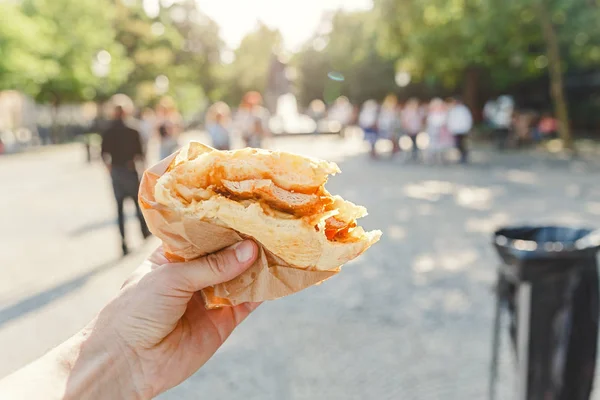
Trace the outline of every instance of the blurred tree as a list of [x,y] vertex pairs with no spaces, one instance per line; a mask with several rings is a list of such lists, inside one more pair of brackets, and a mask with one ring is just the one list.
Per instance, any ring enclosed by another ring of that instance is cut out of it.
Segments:
[[266,88],[269,68],[273,54],[281,51],[282,38],[279,31],[271,29],[260,22],[256,29],[245,36],[238,47],[234,52],[234,59],[230,64],[222,66],[222,70],[218,71],[220,89],[214,96],[233,105],[239,104],[244,93],[253,90],[264,93]]
[[19,89],[28,94],[33,96],[37,95],[39,88],[38,84],[43,82],[51,75],[57,73],[58,65],[50,60],[44,59],[43,55],[51,51],[52,44],[44,34],[42,27],[36,24],[32,19],[25,15],[16,3],[0,3],[0,90],[7,89]]
[[195,84],[201,88],[210,99],[216,87],[216,70],[220,65],[221,51],[224,45],[219,35],[219,28],[217,23],[199,10],[195,0],[187,0],[181,3],[173,5],[170,12],[174,25],[183,39],[182,47],[176,53],[175,64],[181,67],[178,75],[187,86]]
[[0,62],[1,85],[23,91],[31,96],[39,103],[47,103],[53,105],[53,122],[52,137],[54,141],[62,140],[56,121],[58,105],[71,102],[79,102],[93,99],[99,91],[115,88],[123,81],[132,65],[123,56],[123,48],[114,41],[114,33],[110,23],[114,9],[108,4],[99,3],[93,0],[83,0],[74,3],[68,0],[24,0],[15,8],[9,4],[2,4],[2,18],[9,19],[0,24],[2,56]]
[[302,104],[306,105],[315,98],[320,98],[329,103],[340,95],[346,95],[355,103],[361,103],[370,98],[381,99],[387,94],[396,90],[394,83],[394,62],[377,51],[377,34],[375,26],[374,14],[367,12],[348,12],[338,11],[333,15],[324,19],[320,30],[295,57],[294,61],[299,71],[298,93]]
[[[358,104],[369,98],[382,99],[388,92],[399,91],[393,80],[396,71],[404,71],[416,82],[423,82],[429,87],[443,85],[450,90],[461,86],[465,100],[475,111],[481,108],[483,85],[497,92],[535,77],[549,76],[551,93],[561,125],[562,138],[570,145],[569,126],[562,74],[596,68],[600,60],[600,11],[596,0],[509,0],[502,2],[491,0],[375,0],[374,10],[361,12],[336,12],[325,17],[314,36],[291,60],[299,74],[295,82],[301,105],[319,97],[329,103],[342,93]],[[280,33],[261,24],[246,36],[234,52],[224,49],[217,24],[200,11],[195,0],[161,2],[158,14],[150,17],[144,10],[142,0],[112,0],[104,3],[91,0],[21,0],[21,2],[0,2],[0,88],[16,88],[32,96],[39,102],[55,104],[105,98],[117,91],[131,95],[139,105],[150,105],[165,93],[177,98],[185,112],[199,111],[205,101],[221,99],[237,105],[245,92],[251,90],[265,92],[269,67],[274,55],[284,58]]]
[[299,104],[306,106],[314,99],[322,99],[328,102],[332,101],[327,97],[336,97],[340,95],[341,91],[341,84],[333,81],[328,78],[328,74],[332,71],[331,62],[327,54],[318,45],[322,42],[317,41],[317,47],[310,42],[299,52],[294,57],[292,61],[297,68],[298,72],[297,89],[296,87]]
[[[379,43],[379,49],[393,56],[397,61],[396,69],[409,73],[414,80],[440,79],[445,86],[454,87],[462,84],[465,101],[473,110],[480,108],[479,85],[483,71],[491,71],[493,84],[506,85],[526,64],[521,58],[527,54],[526,48],[530,37],[537,34],[529,25],[511,24],[517,7],[512,7],[510,3],[487,0],[478,1],[474,0],[455,1],[427,0],[419,1],[375,0],[375,10],[381,19],[380,30],[382,39]],[[522,31],[515,31],[515,25]]]
[[530,0],[537,15],[537,20],[540,25],[546,51],[546,61],[550,82],[550,94],[554,104],[555,114],[560,122],[559,132],[565,146],[574,150],[567,101],[565,93],[563,74],[570,69],[587,68],[591,66],[597,66],[600,61],[600,30],[597,22],[600,18],[600,8],[596,2],[588,0]]
[[[481,109],[480,86],[482,76],[489,76],[492,87],[496,89],[506,88],[510,84],[545,74],[550,71],[552,94],[556,108],[556,114],[561,119],[562,136],[567,146],[571,145],[568,120],[561,79],[564,67],[589,64],[596,51],[596,61],[600,56],[600,46],[585,46],[591,36],[598,38],[598,7],[585,0],[533,0],[519,1],[465,0],[459,1],[423,0],[417,1],[375,0],[375,11],[380,18],[381,50],[392,53],[397,60],[397,69],[409,72],[415,79],[440,78],[448,87],[455,87],[461,84],[465,101],[474,110]],[[572,49],[574,41],[580,45]]]
[[[146,14],[140,2],[124,2],[118,0],[115,24],[117,32],[117,40],[125,47],[128,58],[134,61],[136,66],[121,87],[120,91],[131,94],[139,105],[152,105],[161,95],[171,94],[185,113],[197,112],[207,97],[214,91],[216,86],[215,69],[219,64],[222,42],[220,38],[217,24],[198,9],[195,1],[174,2],[167,6],[162,3],[157,17],[151,17]],[[156,85],[158,76],[167,78],[168,86],[162,87]]]
[[148,105],[155,101],[159,96],[168,92],[169,88],[157,87],[156,78],[163,75],[169,78],[173,75],[172,71],[175,60],[175,50],[181,48],[183,40],[172,24],[167,11],[162,9],[159,15],[155,18],[149,17],[144,10],[141,2],[124,2],[120,0],[116,0],[116,10],[113,25],[116,31],[116,41],[125,48],[126,57],[135,64],[135,68],[129,72],[127,79],[119,86],[118,91],[132,96],[138,105]]
[[568,115],[566,98],[564,92],[562,59],[560,50],[560,46],[556,30],[548,6],[550,5],[548,0],[534,0],[536,7],[543,34],[545,40],[550,79],[550,92],[554,102],[556,116],[560,122],[559,131],[562,139],[567,148],[573,149],[573,143],[570,130],[570,123]]
[[[25,0],[21,5],[23,12],[37,28],[37,35],[40,44],[36,45],[37,55],[45,67],[45,74],[37,82],[37,89],[31,92],[37,101],[57,105],[67,102],[76,102],[93,99],[97,93],[114,90],[126,77],[133,64],[124,57],[124,48],[114,40],[115,34],[111,25],[114,9],[111,5],[93,0],[83,0],[75,2],[67,0]],[[98,61],[106,67],[102,70],[93,68]]]

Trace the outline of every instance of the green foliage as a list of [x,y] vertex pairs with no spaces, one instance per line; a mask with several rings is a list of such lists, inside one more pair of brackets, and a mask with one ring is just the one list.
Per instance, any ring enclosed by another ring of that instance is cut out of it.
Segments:
[[[182,101],[182,107],[197,110],[206,99],[205,94],[214,90],[222,43],[216,24],[198,10],[194,1],[179,2],[161,9],[157,18],[151,18],[144,12],[141,1],[121,1],[107,2],[91,0],[25,0],[21,3],[0,3],[0,89],[18,89],[32,96],[39,102],[56,104],[89,100],[103,100],[118,92],[130,95],[140,105],[153,104],[162,94],[171,94]],[[100,73],[93,68],[94,61],[101,50],[110,53],[110,65]],[[168,76],[170,85],[166,93],[158,93],[154,82],[158,75]]]
[[165,73],[174,60],[172,48],[179,46],[177,33],[167,27],[159,20],[154,20],[146,15],[140,3],[127,6],[117,1],[114,22],[116,34],[115,40],[125,48],[125,54],[128,59],[133,61],[135,68],[128,74],[127,79],[123,81],[117,91],[131,95],[137,103],[144,105],[149,103],[158,96],[156,91],[154,82],[157,76]]
[[213,20],[199,11],[195,0],[188,0],[180,5],[175,5],[172,11],[181,16],[173,21],[175,27],[183,40],[181,50],[176,53],[175,62],[181,68],[177,76],[189,86],[193,85],[201,88],[210,97],[216,86],[216,70],[219,66],[221,49],[225,46],[219,36],[219,27]]
[[[0,2],[0,89],[18,89],[30,95],[40,102],[59,103],[105,99],[116,92],[128,94],[141,106],[154,104],[163,94],[172,95],[185,111],[196,112],[209,101],[224,100],[233,105],[238,104],[243,94],[250,90],[265,91],[270,64],[275,54],[282,56],[282,38],[279,32],[260,24],[242,40],[230,64],[223,63],[225,49],[216,23],[202,13],[196,0],[182,0],[162,5],[157,16],[147,16],[140,0],[77,0],[23,0],[19,2]],[[547,73],[547,47],[536,8],[542,1],[548,10],[557,33],[564,72],[593,69],[600,63],[600,9],[596,0],[375,0],[373,10],[360,12],[336,12],[292,58],[291,63],[298,73],[294,88],[302,105],[318,97],[328,102],[343,94],[358,104],[370,98],[381,99],[390,92],[409,93],[395,86],[394,75],[399,70],[410,72],[414,82],[422,82],[432,90],[444,85],[449,91],[464,83],[468,71],[475,71],[488,80],[488,85],[499,90]],[[104,77],[92,68],[93,60],[103,49],[111,55],[110,69]],[[168,76],[169,86],[164,93],[155,86],[158,75]]]
[[[154,104],[162,94],[170,94],[180,101],[180,105],[187,109],[198,108],[206,99],[206,93],[213,92],[215,85],[215,67],[218,63],[222,44],[216,23],[198,10],[195,1],[186,1],[173,4],[168,7],[161,7],[159,14],[155,19],[147,16],[140,3],[127,6],[118,4],[115,22],[117,41],[123,45],[126,50],[127,57],[135,63],[136,67],[118,90],[131,95],[139,105]],[[167,93],[156,90],[155,80],[158,75],[164,75],[170,80]]]
[[296,66],[298,71],[298,100],[300,104],[307,105],[314,99],[323,99],[328,103],[340,95],[341,91],[342,83],[329,79],[328,74],[332,72],[331,62],[327,53],[314,49],[312,45],[309,45],[294,57],[293,62]]
[[295,57],[294,62],[297,66],[299,71],[298,93],[301,103],[305,105],[314,99],[319,98],[329,103],[341,94],[348,97],[354,102],[360,103],[370,98],[381,99],[391,91],[395,91],[394,76],[394,63],[391,58],[383,56],[377,52],[377,36],[374,26],[373,14],[366,12],[340,12],[335,13],[331,21],[331,31],[324,34],[315,36]]
[[0,90],[18,88],[31,95],[37,94],[37,84],[44,82],[48,76],[57,73],[58,66],[50,60],[42,59],[42,55],[51,51],[51,42],[44,36],[42,27],[37,25],[34,21],[23,14],[15,3],[0,3]]
[[[29,0],[22,3],[21,25],[15,25],[21,30],[23,25],[32,29],[27,34],[33,42],[27,53],[33,57],[28,60],[33,69],[40,65],[43,72],[34,81],[36,86],[27,91],[39,102],[55,103],[74,102],[92,99],[98,90],[114,90],[121,81],[125,79],[132,64],[123,57],[125,51],[114,39],[114,33],[110,24],[113,9],[106,4],[92,0],[82,0],[75,2],[68,0]],[[108,51],[112,56],[110,72],[103,78],[93,75],[92,62],[97,53],[102,50]]]
[[[398,61],[397,68],[408,71],[418,80],[424,80],[430,76],[441,79],[450,88],[461,82],[465,71],[474,67],[488,71],[494,88],[504,88],[513,83],[529,79],[546,73],[546,46],[542,33],[535,2],[545,0],[509,0],[505,1],[485,0],[406,0],[375,0],[375,11],[380,21],[379,30],[380,35],[379,50],[395,57]],[[558,30],[566,65],[573,67],[589,66],[600,61],[600,32],[597,22],[599,16],[598,7],[585,0],[546,0],[553,16],[553,22]]]
[[264,93],[266,87],[270,64],[274,54],[279,53],[281,49],[282,39],[280,32],[260,23],[255,30],[244,37],[239,46],[234,52],[234,59],[231,64],[223,65],[219,75],[219,83],[221,90],[214,96],[233,105],[238,105],[243,95],[248,91],[257,91]]
[[480,67],[497,66],[499,70],[507,68],[510,57],[521,45],[521,40],[505,41],[502,34],[508,13],[506,4],[488,0],[456,0],[446,1],[436,0],[410,1],[402,2],[394,0],[376,0],[376,10],[382,21],[381,28],[382,40],[379,44],[380,50],[390,52],[397,60],[397,68],[408,72],[417,80],[423,80],[430,76],[441,78],[446,85],[453,86],[458,83],[467,67]]

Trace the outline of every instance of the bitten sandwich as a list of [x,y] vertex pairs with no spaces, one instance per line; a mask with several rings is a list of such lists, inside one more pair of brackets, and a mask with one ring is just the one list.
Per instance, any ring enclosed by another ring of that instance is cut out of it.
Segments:
[[[343,264],[358,256],[380,239],[381,231],[367,232],[357,224],[357,219],[366,215],[366,209],[329,193],[324,186],[329,176],[341,172],[336,164],[289,153],[248,148],[234,151],[219,151],[193,141],[185,147],[158,172],[143,178],[152,184],[142,182],[140,199],[150,227],[157,236],[163,239],[168,255],[176,259],[189,259],[213,251],[220,234],[254,239],[261,248],[261,260],[237,281],[203,292],[209,306],[232,305],[240,302],[265,300],[292,293],[323,280],[336,273]],[[215,230],[208,239],[200,230],[208,226]],[[282,280],[300,280],[296,282],[283,282],[284,289],[275,287]],[[220,247],[231,244],[232,238],[227,238]],[[159,213],[158,220],[156,214],[148,216],[149,209]]]

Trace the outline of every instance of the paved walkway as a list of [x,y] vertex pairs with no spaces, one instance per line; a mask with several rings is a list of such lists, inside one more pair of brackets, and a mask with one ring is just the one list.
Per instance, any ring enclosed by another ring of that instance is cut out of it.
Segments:
[[[400,160],[368,161],[361,143],[330,138],[278,138],[272,146],[336,160],[344,173],[329,180],[328,189],[367,207],[371,214],[363,221],[364,227],[384,230],[382,241],[358,260],[349,264],[337,278],[293,296],[264,305],[240,327],[207,366],[184,384],[163,395],[162,399],[195,399],[209,395],[211,399],[437,399],[444,400],[485,399],[493,301],[490,290],[497,260],[489,244],[491,232],[499,225],[528,222],[600,225],[600,188],[597,167],[587,163],[556,160],[541,154],[495,154],[483,151],[474,153],[474,166],[429,166],[408,164]],[[118,289],[123,280],[155,245],[157,241],[142,243],[131,205],[128,235],[136,253],[119,260],[119,242],[108,179],[101,165],[85,165],[83,150],[74,145],[39,152],[0,158],[0,176],[4,195],[0,197],[2,250],[0,262],[0,377],[33,359],[83,326]],[[502,361],[502,398],[511,399],[510,358],[507,353]]]

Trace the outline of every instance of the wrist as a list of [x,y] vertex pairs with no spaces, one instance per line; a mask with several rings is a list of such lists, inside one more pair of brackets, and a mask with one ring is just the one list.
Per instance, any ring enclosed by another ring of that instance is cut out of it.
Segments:
[[59,363],[64,369],[67,376],[64,395],[65,400],[86,398],[95,399],[121,398],[126,399],[146,399],[151,397],[149,390],[144,384],[140,384],[139,362],[133,351],[120,345],[118,337],[108,334],[102,330],[98,329],[94,321],[59,348]]

